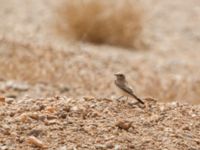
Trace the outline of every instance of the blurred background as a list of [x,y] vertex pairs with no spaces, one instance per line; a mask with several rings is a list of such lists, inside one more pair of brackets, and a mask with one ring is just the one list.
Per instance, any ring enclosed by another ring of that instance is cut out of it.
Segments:
[[137,1],[129,0],[73,0],[75,1],[63,0],[58,1],[50,0],[0,0],[0,94],[10,97],[21,98],[27,96],[32,97],[36,97],[55,95],[65,95],[69,97],[77,97],[85,95],[97,97],[118,97],[113,84],[114,78],[113,74],[117,72],[121,72],[125,74],[133,87],[137,95],[142,98],[151,97],[163,102],[176,101],[196,104],[200,104],[200,57],[200,1],[196,0],[185,1],[179,0],[169,1],[165,0],[161,1],[157,0],[141,0]]

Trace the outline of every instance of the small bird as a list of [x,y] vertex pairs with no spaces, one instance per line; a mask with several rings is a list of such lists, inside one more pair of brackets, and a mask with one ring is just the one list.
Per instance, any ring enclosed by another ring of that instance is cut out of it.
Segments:
[[123,97],[126,96],[127,96],[128,99],[128,96],[131,96],[136,99],[139,103],[144,104],[144,102],[133,93],[133,91],[130,86],[129,87],[127,80],[126,82],[126,78],[124,74],[120,73],[116,73],[115,75],[116,77],[115,84],[122,92],[123,96],[122,95],[119,99]]

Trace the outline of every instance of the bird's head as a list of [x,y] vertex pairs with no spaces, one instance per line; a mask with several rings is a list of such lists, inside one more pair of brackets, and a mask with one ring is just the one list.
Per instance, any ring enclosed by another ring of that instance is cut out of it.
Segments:
[[113,74],[116,76],[117,80],[125,80],[125,75],[121,73],[115,73],[117,74]]

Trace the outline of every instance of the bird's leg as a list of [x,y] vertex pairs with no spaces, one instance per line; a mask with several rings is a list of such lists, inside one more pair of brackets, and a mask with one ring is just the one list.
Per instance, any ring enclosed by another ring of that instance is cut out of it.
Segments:
[[126,101],[128,101],[128,95],[126,98]]
[[121,97],[117,98],[118,101],[125,96],[119,96]]

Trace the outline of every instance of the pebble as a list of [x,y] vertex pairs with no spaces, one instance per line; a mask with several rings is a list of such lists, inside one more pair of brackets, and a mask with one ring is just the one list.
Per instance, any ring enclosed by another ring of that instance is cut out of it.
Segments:
[[5,97],[4,96],[0,96],[0,102],[4,102],[3,103],[5,102]]
[[95,99],[95,97],[91,96],[86,96],[82,98],[86,101],[90,101]]
[[38,137],[42,132],[42,130],[38,129],[35,129],[31,130],[28,134],[29,136],[33,136]]
[[114,150],[119,150],[120,149],[120,145],[115,145]]
[[29,117],[35,120],[39,120],[39,115],[36,113],[31,113],[30,115],[29,113]]
[[95,145],[96,150],[97,149],[101,149],[102,150],[106,149],[106,145],[100,144],[99,144]]
[[54,107],[48,106],[47,108],[46,106],[46,111],[50,113],[54,113],[56,110],[56,108]]
[[57,149],[59,150],[67,150],[67,146],[63,146],[59,148]]
[[114,148],[114,145],[111,143],[107,143],[106,146],[106,148],[110,149]]
[[28,118],[27,114],[21,114],[19,117],[19,119],[21,122],[26,123],[30,121],[29,116]]
[[8,146],[7,146],[3,145],[5,146],[0,146],[0,150],[9,150]]
[[7,104],[12,104],[13,103],[15,99],[13,98],[6,98],[5,101]]
[[63,111],[68,112],[70,112],[71,107],[69,106],[65,106],[63,109]]
[[28,142],[26,143],[28,143],[35,146],[42,148],[47,148],[47,147],[42,141],[37,138],[33,136],[29,136],[26,141]]
[[119,121],[118,121],[116,125],[118,128],[122,129],[127,130],[132,126],[132,122],[126,121],[121,121],[123,120]]
[[50,120],[57,119],[57,117],[53,115],[47,115],[47,119]]

